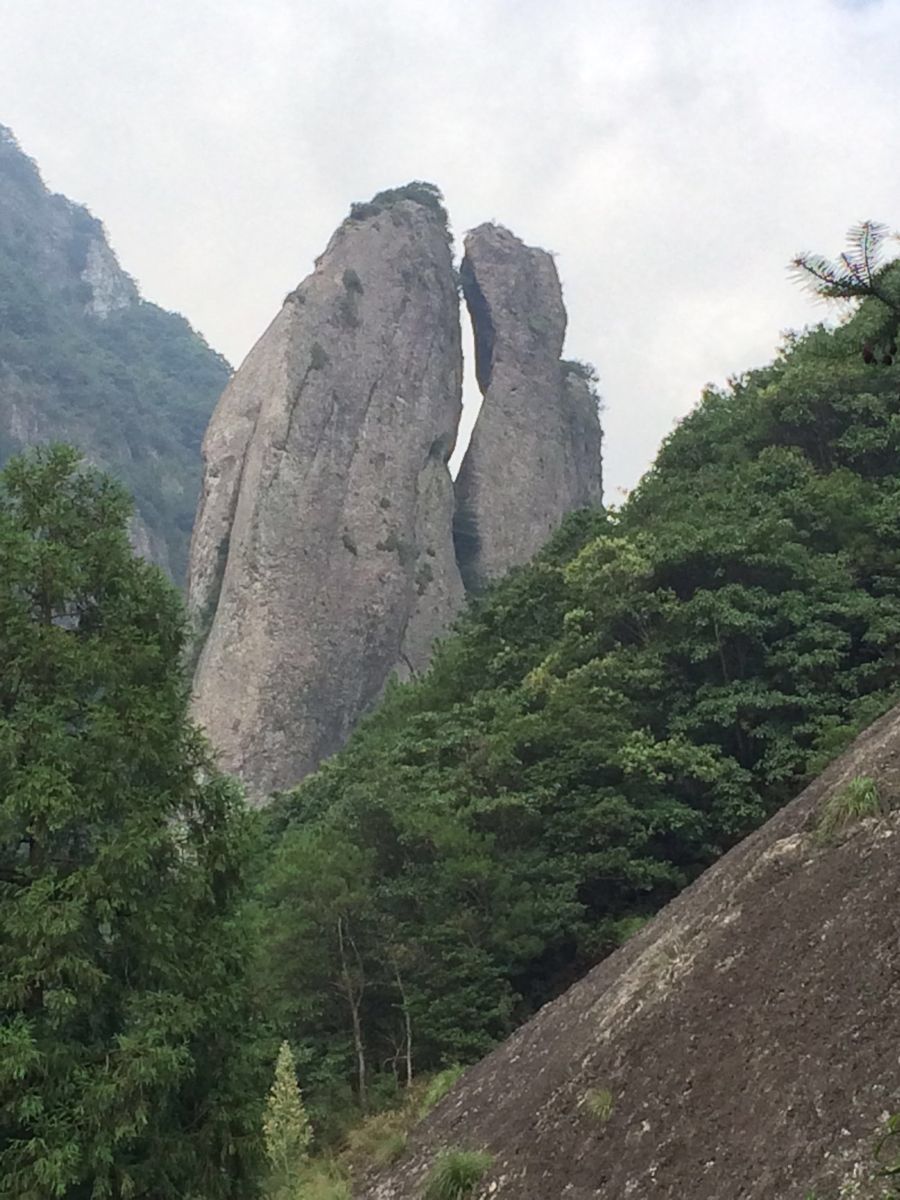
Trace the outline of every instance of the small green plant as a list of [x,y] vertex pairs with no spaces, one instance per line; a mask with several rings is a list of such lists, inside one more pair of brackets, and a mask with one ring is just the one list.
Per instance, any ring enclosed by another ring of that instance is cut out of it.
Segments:
[[396,1131],[386,1137],[376,1149],[373,1156],[375,1163],[380,1166],[390,1165],[397,1161],[405,1149],[407,1141],[407,1134],[402,1131]]
[[491,1156],[483,1152],[450,1149],[443,1152],[437,1159],[427,1179],[424,1195],[425,1200],[463,1200],[473,1194],[474,1190],[491,1164]]
[[332,1164],[326,1162],[312,1166],[294,1181],[287,1200],[351,1200],[351,1196],[349,1183]]
[[405,1147],[407,1138],[407,1127],[411,1123],[412,1115],[408,1108],[404,1107],[373,1114],[349,1131],[346,1138],[346,1147],[343,1157],[352,1172],[368,1169],[373,1163],[379,1166],[389,1165],[397,1159]]
[[425,1092],[418,1110],[418,1116],[422,1119],[442,1099],[461,1076],[465,1068],[459,1064],[453,1064],[440,1072],[431,1079]]
[[614,1099],[611,1090],[605,1089],[592,1089],[585,1093],[583,1100],[586,1111],[593,1117],[602,1122],[606,1122],[612,1114],[614,1107]]
[[[900,1188],[900,1114],[894,1114],[887,1119],[881,1131],[875,1147],[874,1155],[879,1177],[891,1180],[893,1189]],[[895,1195],[900,1195],[900,1189],[888,1194]]]
[[839,790],[833,792],[828,798],[822,808],[817,829],[818,840],[828,842],[845,829],[868,817],[876,816],[884,811],[877,785],[874,780],[867,776],[858,776]]

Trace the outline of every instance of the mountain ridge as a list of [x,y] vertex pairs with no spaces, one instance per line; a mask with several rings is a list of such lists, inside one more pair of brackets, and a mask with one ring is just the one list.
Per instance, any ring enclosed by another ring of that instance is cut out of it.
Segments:
[[131,534],[137,551],[162,565],[178,582],[183,578],[199,479],[199,443],[210,410],[230,375],[230,367],[182,317],[143,300],[133,280],[119,265],[101,223],[88,209],[46,189],[36,164],[22,151],[10,130],[0,125],[0,462],[36,441],[71,441],[92,462],[115,473],[136,497],[136,514]]

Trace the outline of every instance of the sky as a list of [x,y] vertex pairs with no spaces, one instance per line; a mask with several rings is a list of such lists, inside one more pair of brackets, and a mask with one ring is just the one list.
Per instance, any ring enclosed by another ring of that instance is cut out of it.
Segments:
[[[11,127],[52,188],[86,204],[104,221],[117,255],[150,300],[184,313],[235,365],[241,361],[354,201],[419,177],[443,189],[459,247],[465,229],[491,219],[555,253],[570,320],[565,355],[594,362],[602,384],[607,500],[618,503],[649,465],[661,440],[697,401],[703,388],[771,359],[783,331],[826,318],[829,313],[790,281],[785,264],[801,249],[838,254],[849,226],[868,217],[900,227],[900,0],[378,0],[0,0],[0,122]],[[467,424],[477,407],[477,388],[467,371]]]

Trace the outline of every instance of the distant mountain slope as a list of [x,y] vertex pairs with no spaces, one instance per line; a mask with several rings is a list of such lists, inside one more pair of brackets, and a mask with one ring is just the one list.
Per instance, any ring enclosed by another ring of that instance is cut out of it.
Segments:
[[[879,1181],[874,1147],[886,1115],[900,1110],[896,1055],[900,1024],[900,874],[898,863],[900,780],[900,709],[895,709],[872,727],[801,796],[716,864],[633,938],[464,1076],[411,1138],[406,1155],[391,1171],[353,1193],[368,1200],[415,1200],[441,1149],[487,1150],[491,1164],[471,1196],[534,1200],[630,1197],[634,1200],[837,1200],[838,1196],[870,1200],[896,1194]],[[897,1136],[882,1146],[882,1165],[897,1160]]]
[[10,130],[0,125],[0,464],[21,447],[44,440],[68,440],[121,478],[136,498],[135,544],[140,551],[164,566],[179,583],[183,578],[200,477],[199,445],[210,413],[230,374],[230,367],[183,318],[142,300],[133,280],[120,268],[99,221],[85,208],[47,190],[33,161],[22,152]]

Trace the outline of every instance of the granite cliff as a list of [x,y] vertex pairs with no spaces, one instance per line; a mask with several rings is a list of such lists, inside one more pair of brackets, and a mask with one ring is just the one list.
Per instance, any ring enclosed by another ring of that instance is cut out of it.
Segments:
[[461,280],[475,335],[476,375],[484,400],[456,482],[457,504],[455,536],[461,572],[468,589],[477,590],[509,569],[530,559],[571,510],[601,505],[601,431],[590,370],[561,358],[567,319],[553,257],[545,250],[529,247],[503,227],[485,223],[466,236]]
[[528,1200],[631,1197],[635,1200],[800,1200],[846,1196],[869,1200],[886,1195],[874,1155],[877,1134],[888,1114],[900,1110],[895,1048],[900,1031],[900,872],[900,714],[900,707],[883,717],[797,799],[725,856],[626,943],[465,1075],[411,1136],[405,1154],[395,1167],[355,1189],[361,1200],[414,1200],[442,1148],[487,1151],[491,1163],[471,1196]]
[[199,445],[208,416],[231,371],[184,319],[142,300],[134,282],[120,267],[101,224],[87,209],[47,190],[35,164],[22,152],[10,131],[0,125],[0,463],[19,450],[37,442],[62,439],[80,448],[89,460],[117,475],[137,499],[133,538],[137,551],[161,564],[178,582],[184,577],[191,524],[199,483]]
[[203,641],[195,678],[196,711],[227,768],[241,776],[254,796],[292,785],[340,745],[395,672],[402,677],[426,667],[434,638],[449,627],[464,594],[452,544],[453,489],[448,466],[461,410],[461,354],[458,305],[446,220],[436,189],[415,185],[354,207],[309,275],[292,294],[226,390],[209,425],[203,448],[205,475],[192,546],[189,599]]

